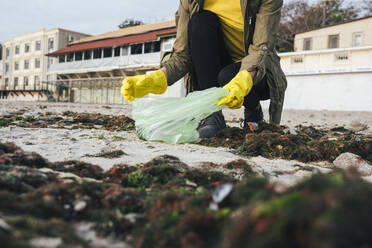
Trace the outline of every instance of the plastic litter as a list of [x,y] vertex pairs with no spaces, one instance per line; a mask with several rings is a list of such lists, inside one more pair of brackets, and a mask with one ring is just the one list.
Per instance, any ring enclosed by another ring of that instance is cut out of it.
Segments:
[[214,191],[213,196],[213,201],[217,203],[219,203],[223,201],[231,192],[233,188],[233,184],[229,183],[228,183],[219,187]]
[[229,183],[227,183],[223,185],[215,189],[215,190],[212,197],[213,201],[210,205],[210,208],[215,211],[218,210],[218,204],[222,202],[231,192],[233,188],[233,184]]
[[155,98],[151,97],[147,98],[137,99],[133,102],[133,107],[132,114],[135,121],[137,135],[141,138],[148,141],[161,141],[172,144],[187,143],[193,142],[199,139],[199,135],[196,129],[200,121],[213,113],[225,108],[225,106],[216,106],[217,101],[228,94],[227,90],[220,88],[211,88],[206,90],[193,92],[184,98],[177,98],[173,97],[167,98]]

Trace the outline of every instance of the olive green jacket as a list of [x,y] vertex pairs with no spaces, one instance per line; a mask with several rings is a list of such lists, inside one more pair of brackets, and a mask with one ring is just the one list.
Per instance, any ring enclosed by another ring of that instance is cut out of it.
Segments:
[[[275,50],[276,37],[280,20],[281,12],[281,8],[283,4],[283,0],[241,0],[242,11],[244,18],[244,38],[245,56],[242,60],[241,70],[253,71],[258,70],[254,80],[254,84],[262,80],[265,75],[270,89],[270,123],[280,124],[285,91],[287,86],[287,82],[284,74],[280,66],[280,59]],[[191,57],[188,48],[188,25],[190,20],[193,15],[203,9],[204,0],[180,0],[179,8],[176,14],[177,35],[173,50],[169,59],[162,64],[166,69],[167,73],[168,85],[171,85],[186,75],[185,80],[188,92],[192,91],[197,88],[194,78],[195,78],[192,67]]]

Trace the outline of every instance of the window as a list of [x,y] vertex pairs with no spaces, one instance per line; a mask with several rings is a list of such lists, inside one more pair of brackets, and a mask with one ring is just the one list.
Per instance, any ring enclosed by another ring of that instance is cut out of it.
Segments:
[[7,88],[9,85],[9,78],[5,78],[5,87]]
[[25,60],[24,63],[24,69],[27,70],[29,69],[29,60]]
[[65,63],[65,54],[62,54],[58,56],[59,60],[59,63]]
[[35,42],[35,51],[40,51],[41,49],[41,41],[39,40]]
[[303,63],[303,57],[301,56],[299,57],[292,57],[291,60],[291,64],[298,64]]
[[6,48],[6,59],[8,59],[10,55],[10,48]]
[[305,38],[304,41],[303,46],[303,50],[306,51],[312,50],[312,38]]
[[29,78],[28,77],[24,77],[24,86],[28,86],[29,84]]
[[91,50],[87,50],[85,51],[84,52],[84,60],[90,60],[92,57],[92,51]]
[[14,87],[17,87],[18,85],[18,77],[15,77],[14,80]]
[[68,42],[73,42],[77,40],[76,37],[75,37],[71,35],[69,35],[68,38]]
[[123,56],[127,56],[129,53],[129,47],[127,46],[123,46],[122,49],[122,54]]
[[121,48],[119,47],[115,47],[114,50],[114,56],[116,57],[120,56],[120,54]]
[[35,86],[39,86],[40,84],[40,77],[39,76],[35,76],[34,78],[34,82]]
[[102,49],[95,49],[93,52],[93,58],[95,59],[102,58]]
[[14,66],[14,70],[17,71],[19,70],[19,62],[15,62]]
[[20,47],[21,46],[17,45],[15,47],[15,53],[17,56],[20,52]]
[[103,56],[105,58],[112,57],[112,48],[111,47],[109,48],[104,48],[104,52],[102,53],[104,53]]
[[359,33],[353,33],[352,42],[352,46],[354,47],[358,47],[363,45],[363,33],[361,32],[357,32]]
[[25,53],[29,53],[30,51],[30,43],[26,43],[25,46]]
[[151,53],[160,52],[160,41],[154,41],[156,42],[151,42],[145,43],[144,53]]
[[162,48],[163,52],[169,52],[173,50],[173,46],[175,39],[175,37],[173,36],[169,37],[167,37],[163,39],[162,40]]
[[141,43],[142,44],[137,44],[131,45],[131,54],[135,55],[136,54],[142,54],[143,52],[142,53],[143,48],[143,44]]
[[50,68],[53,63],[54,65],[54,58],[52,57],[48,57],[48,61],[47,68],[49,69]]
[[68,62],[72,62],[74,58],[74,53],[68,53],[67,56],[66,61]]
[[332,49],[335,48],[339,48],[339,35],[330,35],[329,37],[329,41],[328,48]]
[[81,61],[83,56],[83,52],[79,51],[77,52],[75,52],[75,61]]
[[5,74],[6,76],[9,72],[9,64],[7,63],[5,63]]
[[40,68],[40,58],[36,58],[35,61],[35,68],[38,69]]
[[49,38],[48,41],[48,51],[53,51],[54,49],[54,38]]

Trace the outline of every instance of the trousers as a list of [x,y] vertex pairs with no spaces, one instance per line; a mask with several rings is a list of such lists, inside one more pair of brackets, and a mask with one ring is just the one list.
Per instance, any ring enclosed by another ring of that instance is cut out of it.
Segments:
[[[224,41],[224,37],[219,17],[212,12],[203,10],[201,12],[194,14],[189,22],[188,35],[188,41],[192,64],[199,90],[203,90],[214,87],[222,87],[231,81],[239,71],[241,66],[241,62],[233,62],[225,45]],[[266,100],[270,98],[270,93],[266,78],[265,76],[260,82],[256,82],[249,93],[244,100],[244,107],[253,110],[257,108],[261,100]]]

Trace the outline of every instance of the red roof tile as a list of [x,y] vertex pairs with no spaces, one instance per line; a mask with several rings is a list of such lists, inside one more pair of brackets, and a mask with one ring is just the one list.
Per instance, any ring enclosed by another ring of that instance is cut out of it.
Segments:
[[63,49],[58,50],[46,55],[49,56],[53,56],[72,52],[88,50],[99,48],[103,48],[123,45],[144,42],[155,41],[158,36],[176,33],[176,28],[170,28],[172,29],[167,29],[150,32],[146,33],[130,35],[122,37],[102,40],[83,43],[70,46]]

